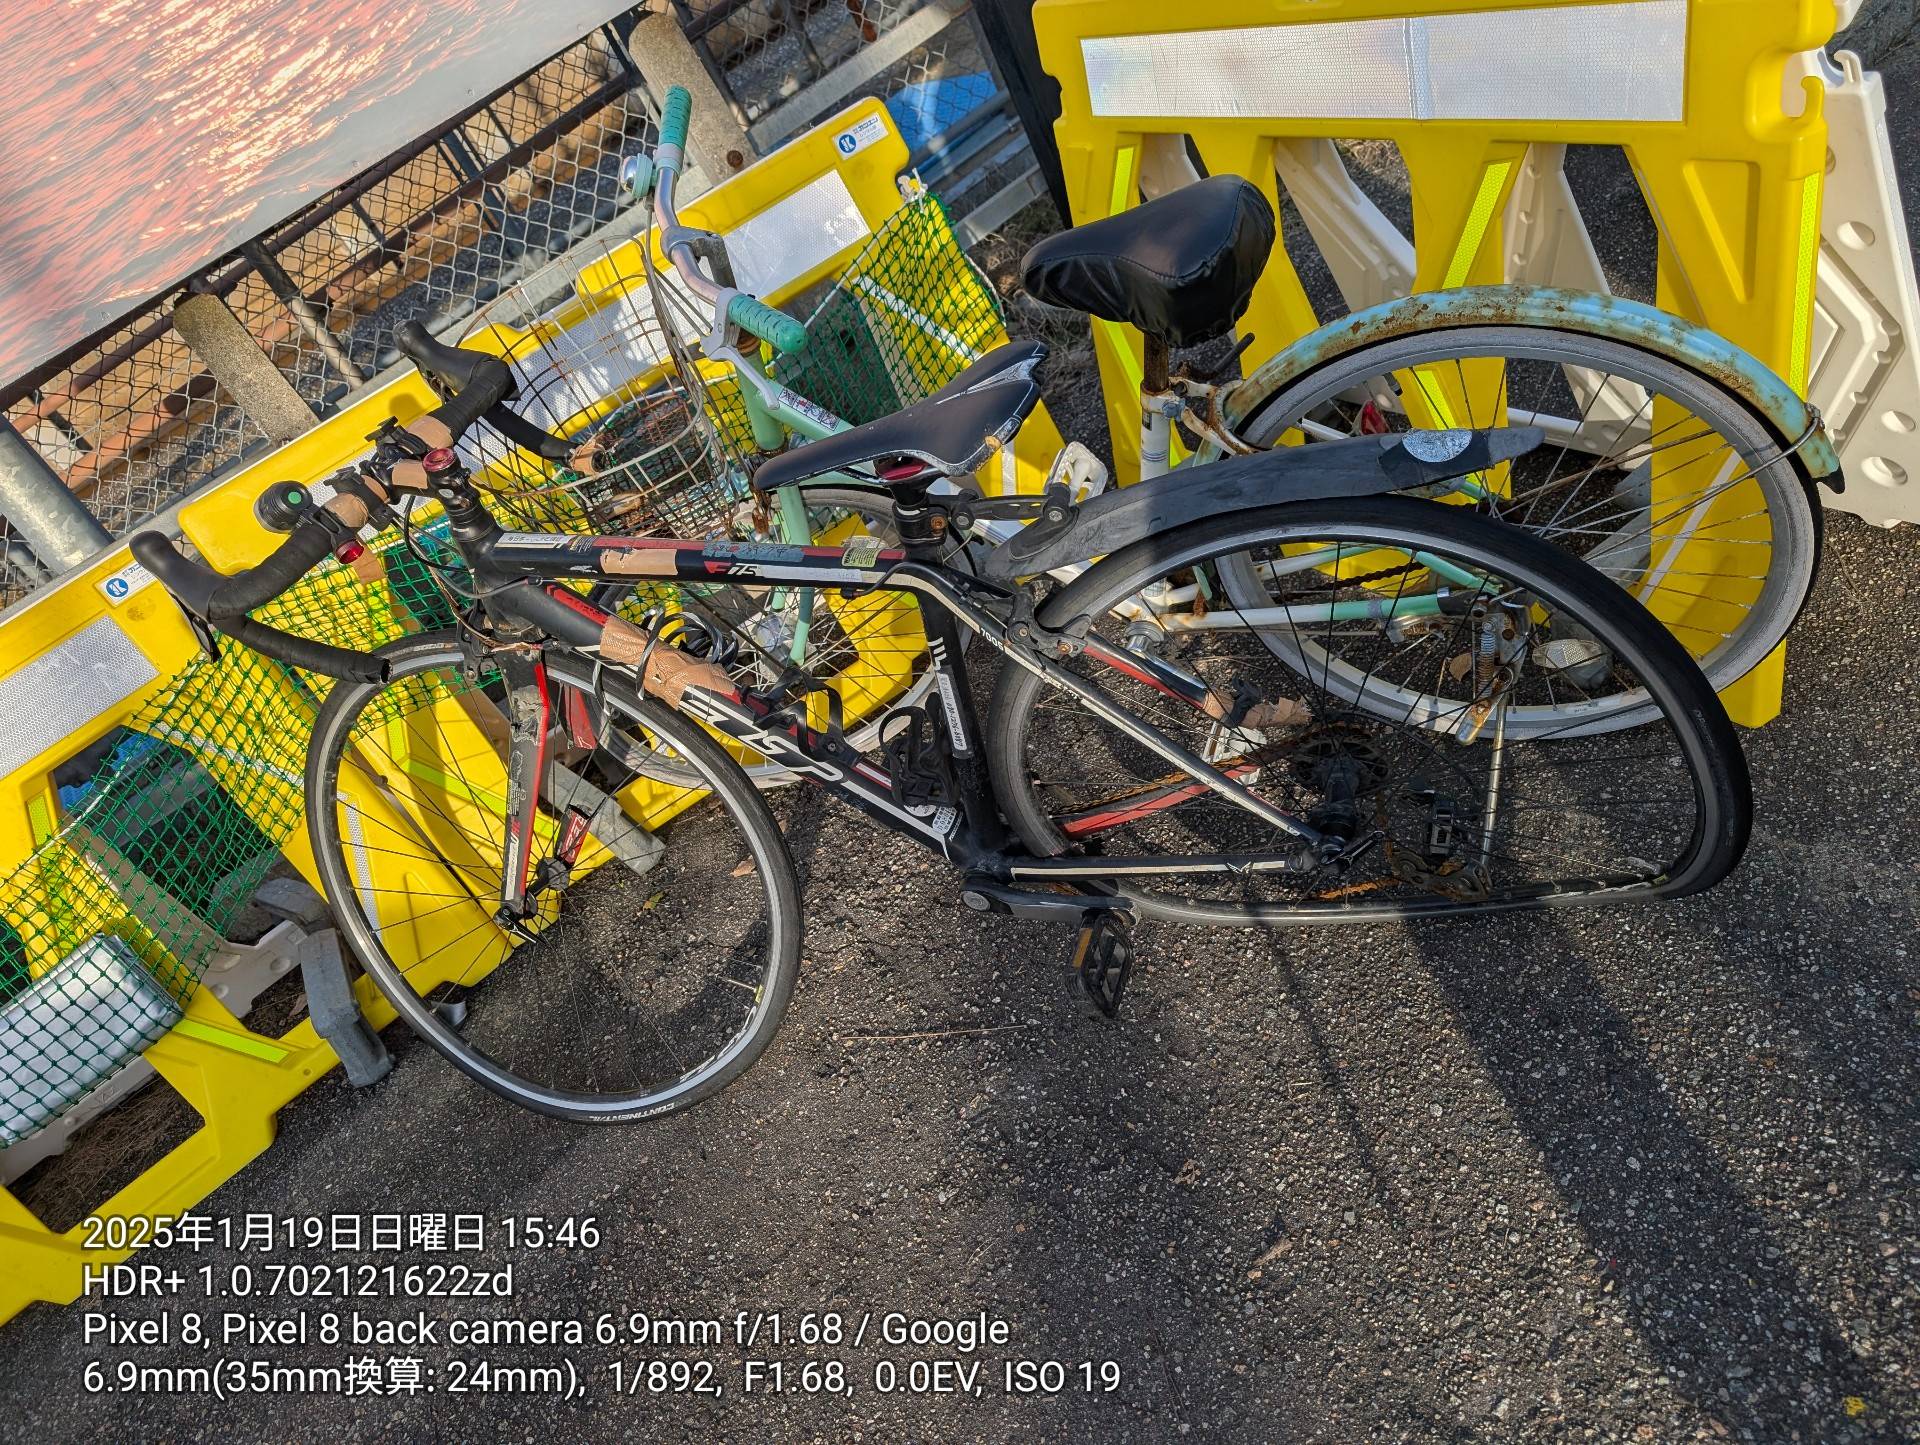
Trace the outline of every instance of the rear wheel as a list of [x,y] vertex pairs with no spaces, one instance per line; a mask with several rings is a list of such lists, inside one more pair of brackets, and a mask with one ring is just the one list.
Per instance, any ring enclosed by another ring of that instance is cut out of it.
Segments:
[[[1679,895],[1712,885],[1739,860],[1750,826],[1750,787],[1735,733],[1699,669],[1672,637],[1624,593],[1552,545],[1464,510],[1401,497],[1271,507],[1209,520],[1116,552],[1048,599],[1042,623],[1092,618],[1090,647],[1067,665],[1144,720],[1320,836],[1312,846],[1180,770],[1028,669],[1004,669],[989,721],[993,778],[1003,809],[1029,849],[1045,857],[1080,850],[1115,860],[1114,883],[1146,912],[1186,922],[1370,919]],[[1576,723],[1519,737],[1509,720],[1528,706],[1564,708],[1631,692],[1643,697],[1649,721],[1619,736],[1585,735]],[[1223,561],[1277,562],[1261,614],[1194,600],[1218,596]],[[1339,549],[1369,553],[1377,563],[1363,583],[1293,562]],[[1266,639],[1274,632],[1340,671],[1280,660]],[[1567,639],[1598,644],[1568,662]]]
[[[494,679],[467,677],[453,635],[437,633],[389,648],[390,682],[335,685],[317,719],[306,770],[310,836],[323,885],[347,944],[400,1015],[463,1072],[515,1104],[578,1122],[638,1120],[698,1103],[740,1075],[768,1046],[784,1015],[797,972],[801,913],[794,867],[766,803],[703,729],[611,678],[596,695],[593,664],[561,653],[548,658],[549,684],[590,703],[592,746],[573,745],[564,730],[551,737],[531,867],[533,915],[504,925],[498,914],[507,837],[503,744],[507,725]],[[634,763],[658,755],[699,783],[692,794],[647,780]],[[587,830],[567,863],[568,824]]]
[[[1791,628],[1810,590],[1821,546],[1821,510],[1782,444],[1731,389],[1630,344],[1563,327],[1446,327],[1360,346],[1248,405],[1240,434],[1259,448],[1403,430],[1540,425],[1547,444],[1483,479],[1481,506],[1582,558],[1644,602],[1694,656],[1717,689],[1729,686],[1765,659]],[[1305,641],[1297,654],[1288,635],[1271,631],[1265,638],[1278,653],[1359,699],[1358,680]],[[1629,727],[1652,716],[1645,698],[1626,693],[1585,711],[1579,726],[1592,731]],[[1237,606],[1262,606],[1266,579],[1245,559],[1221,563],[1222,582]],[[1517,736],[1558,731],[1568,720],[1538,705],[1515,713],[1508,725]],[[1473,500],[1471,483],[1449,499]]]

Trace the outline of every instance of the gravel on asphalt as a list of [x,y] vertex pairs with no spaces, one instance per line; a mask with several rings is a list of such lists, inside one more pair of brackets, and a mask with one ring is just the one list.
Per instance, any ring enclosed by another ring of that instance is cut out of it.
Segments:
[[[1071,999],[1062,930],[961,911],[951,871],[810,796],[782,803],[807,888],[807,963],[787,1026],[764,1061],[726,1094],[686,1115],[623,1131],[582,1131],[513,1112],[397,1030],[395,1073],[364,1093],[331,1075],[283,1112],[275,1145],[203,1206],[213,1216],[459,1212],[596,1219],[598,1248],[494,1248],[468,1259],[515,1268],[513,1301],[251,1298],[211,1306],[268,1321],[325,1312],[438,1323],[439,1346],[120,1347],[83,1338],[83,1310],[38,1307],[0,1332],[0,1439],[855,1439],[1608,1440],[1885,1441],[1920,1438],[1920,837],[1918,551],[1913,530],[1881,532],[1832,514],[1823,577],[1792,647],[1784,718],[1746,737],[1756,777],[1759,828],[1744,868],[1714,893],[1665,907],[1448,924],[1260,933],[1142,927],[1140,968],[1118,1024],[1089,1021]],[[442,1371],[432,1392],[356,1396],[85,1391],[89,1360],[183,1367],[230,1356],[312,1368],[416,1354]],[[449,1321],[505,1317],[585,1321],[591,1342],[580,1347],[448,1346]],[[559,1403],[529,1374],[486,1393],[448,1388],[453,1357],[517,1368],[576,1362],[585,1397]],[[976,1349],[882,1339],[886,1315],[1004,1321],[1008,1339]],[[1884,61],[1904,155],[1920,136],[1920,45]],[[710,1362],[723,1394],[684,1394],[653,1362]],[[935,1392],[938,1361],[985,1364],[981,1394]],[[187,1261],[218,1269],[298,1258],[213,1247]],[[132,1322],[208,1307],[152,1298],[111,1307]],[[782,1363],[786,1390],[743,1388],[749,1359]],[[741,1321],[778,1310],[784,1337],[743,1342]],[[1017,1370],[1012,1360],[1068,1364],[1064,1380]]]

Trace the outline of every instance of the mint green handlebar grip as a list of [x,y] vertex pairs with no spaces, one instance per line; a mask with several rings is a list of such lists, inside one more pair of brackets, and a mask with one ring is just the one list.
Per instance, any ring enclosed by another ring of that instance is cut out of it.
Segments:
[[768,342],[781,352],[791,354],[804,349],[807,337],[803,324],[750,295],[738,292],[730,301],[727,313],[728,320],[748,332]]
[[684,147],[689,127],[692,101],[689,93],[684,87],[674,86],[668,90],[662,114],[659,136],[659,145],[677,148]]

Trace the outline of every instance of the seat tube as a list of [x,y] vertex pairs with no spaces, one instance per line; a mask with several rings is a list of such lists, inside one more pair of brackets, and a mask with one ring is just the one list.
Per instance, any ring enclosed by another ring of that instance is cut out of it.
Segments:
[[948,612],[923,604],[921,610],[928,644],[936,698],[926,705],[940,707],[951,751],[951,765],[959,794],[958,803],[969,834],[978,846],[991,851],[1005,847],[1009,837],[997,805],[985,765],[982,733],[965,656],[968,636]]
[[1170,407],[1178,403],[1171,391],[1168,346],[1163,339],[1148,335],[1145,340],[1140,398],[1141,409],[1140,462],[1139,480],[1146,481],[1166,474],[1170,468],[1171,418]]

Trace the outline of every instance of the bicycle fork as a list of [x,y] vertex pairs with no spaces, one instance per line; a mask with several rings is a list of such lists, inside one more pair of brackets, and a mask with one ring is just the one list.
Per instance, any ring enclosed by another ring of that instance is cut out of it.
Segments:
[[[551,687],[544,662],[537,653],[514,651],[500,654],[501,671],[507,686],[510,729],[507,754],[508,788],[500,907],[495,920],[518,937],[527,937],[528,898],[534,884],[534,847],[553,711]],[[563,838],[557,857],[565,853],[569,839]],[[577,854],[580,838],[571,838],[571,849]],[[565,828],[570,835],[575,831],[571,815]],[[584,819],[577,832],[584,837]]]

